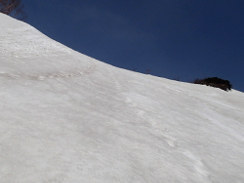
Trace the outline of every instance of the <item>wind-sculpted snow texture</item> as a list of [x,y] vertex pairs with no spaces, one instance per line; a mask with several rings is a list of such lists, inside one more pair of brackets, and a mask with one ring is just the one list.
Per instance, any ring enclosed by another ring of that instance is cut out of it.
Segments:
[[189,84],[120,69],[98,61],[74,51],[52,40],[30,26],[0,13],[0,163],[0,183],[113,183],[117,182],[126,183],[244,183],[244,94],[234,90],[227,92],[211,87]]

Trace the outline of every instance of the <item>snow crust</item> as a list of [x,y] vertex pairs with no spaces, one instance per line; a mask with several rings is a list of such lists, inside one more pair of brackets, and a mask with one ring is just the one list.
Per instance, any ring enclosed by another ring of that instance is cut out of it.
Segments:
[[135,183],[176,183],[180,182],[191,183],[244,183],[244,94],[234,90],[227,92],[215,88],[179,82],[125,70],[104,63],[74,51],[52,40],[29,25],[6,16],[0,13],[0,159],[0,183],[108,183],[112,182]]

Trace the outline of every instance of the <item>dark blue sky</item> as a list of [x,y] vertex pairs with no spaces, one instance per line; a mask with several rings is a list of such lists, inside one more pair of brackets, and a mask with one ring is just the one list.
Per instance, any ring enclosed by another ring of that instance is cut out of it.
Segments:
[[153,75],[184,81],[192,81],[197,78],[211,77],[215,76],[230,80],[234,88],[239,90],[244,91],[244,18],[244,0],[127,0],[23,0],[27,17],[25,21],[29,23],[50,37],[80,52],[116,66],[145,73],[149,72]]

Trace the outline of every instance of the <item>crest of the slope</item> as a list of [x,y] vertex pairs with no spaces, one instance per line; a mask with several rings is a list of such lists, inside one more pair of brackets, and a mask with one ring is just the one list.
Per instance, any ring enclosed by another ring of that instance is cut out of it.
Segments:
[[10,55],[17,58],[23,58],[37,56],[35,57],[42,56],[42,57],[49,56],[53,56],[63,54],[69,54],[72,50],[59,43],[54,41],[38,31],[33,27],[21,21],[12,18],[4,14],[0,14],[1,29],[0,30],[0,52],[1,56],[6,56]]

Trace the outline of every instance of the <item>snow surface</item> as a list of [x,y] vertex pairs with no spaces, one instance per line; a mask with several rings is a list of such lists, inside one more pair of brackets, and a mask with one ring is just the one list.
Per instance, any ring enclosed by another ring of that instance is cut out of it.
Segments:
[[29,25],[11,18],[5,15],[0,14],[0,159],[0,183],[108,183],[112,182],[131,183],[176,183],[180,182],[191,183],[244,183],[244,94],[234,90],[227,92],[215,88],[179,82],[120,69],[76,52],[50,39]]

